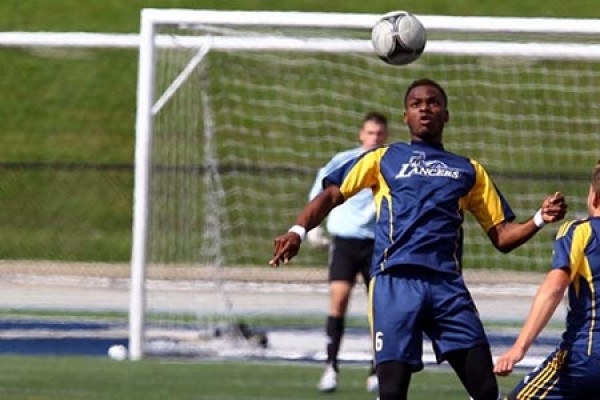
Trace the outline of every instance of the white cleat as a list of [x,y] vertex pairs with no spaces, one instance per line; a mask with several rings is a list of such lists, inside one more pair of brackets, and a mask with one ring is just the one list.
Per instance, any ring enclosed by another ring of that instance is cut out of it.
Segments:
[[331,365],[327,365],[318,385],[318,389],[323,392],[331,392],[336,390],[337,386],[337,373]]
[[377,377],[374,373],[373,375],[369,375],[366,382],[366,387],[368,392],[373,393],[377,393],[379,390],[378,379]]

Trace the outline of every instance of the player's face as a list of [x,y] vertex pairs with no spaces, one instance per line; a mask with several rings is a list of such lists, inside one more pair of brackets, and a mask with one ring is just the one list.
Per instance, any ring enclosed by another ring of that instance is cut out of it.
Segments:
[[368,150],[380,146],[384,144],[387,138],[387,131],[384,125],[378,123],[374,121],[365,121],[361,130],[359,134],[359,139],[362,145],[362,149]]
[[434,86],[423,85],[413,88],[409,93],[406,100],[404,115],[404,121],[408,126],[413,140],[421,140],[429,142],[441,142],[443,129],[446,122],[448,122],[449,116],[442,93]]

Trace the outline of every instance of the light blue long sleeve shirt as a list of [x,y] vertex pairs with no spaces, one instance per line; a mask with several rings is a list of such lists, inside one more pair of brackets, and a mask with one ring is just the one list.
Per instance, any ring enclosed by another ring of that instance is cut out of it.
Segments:
[[[329,234],[340,237],[362,239],[373,239],[376,220],[376,209],[373,195],[371,189],[364,189],[335,208],[330,213],[328,217],[326,227]],[[311,200],[319,194],[323,189],[322,184],[323,178],[349,161],[361,155],[364,151],[361,147],[345,151],[336,154],[324,167],[319,170],[312,188],[309,194],[309,200]]]

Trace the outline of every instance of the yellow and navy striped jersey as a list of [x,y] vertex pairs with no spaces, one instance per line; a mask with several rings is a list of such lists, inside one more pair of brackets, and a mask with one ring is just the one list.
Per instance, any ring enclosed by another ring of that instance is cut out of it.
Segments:
[[588,217],[587,219],[572,221],[563,224],[557,234],[554,246],[552,261],[552,269],[567,268],[570,274],[571,283],[568,290],[569,310],[567,316],[567,324],[561,348],[575,349],[590,354],[600,354],[600,328],[598,310],[600,299],[600,217]]
[[495,225],[514,219],[513,212],[482,166],[474,160],[445,151],[442,145],[434,145],[416,141],[409,143],[397,143],[369,151],[323,178],[323,186],[333,184],[339,187],[341,192],[346,199],[364,188],[372,188],[377,210],[377,219],[372,276],[388,268],[396,268],[403,265],[414,265],[457,274],[462,273],[463,231],[464,210],[470,210],[486,232]]

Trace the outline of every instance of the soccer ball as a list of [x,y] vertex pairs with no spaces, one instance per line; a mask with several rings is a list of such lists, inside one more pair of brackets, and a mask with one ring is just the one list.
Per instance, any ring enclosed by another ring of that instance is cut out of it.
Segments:
[[372,44],[376,54],[384,61],[389,64],[396,65],[404,65],[415,61],[422,53],[426,44],[426,30],[420,21],[411,13],[404,11],[393,11],[382,16],[373,27],[371,36]]
[[128,356],[128,352],[126,347],[123,345],[113,345],[109,347],[108,352],[109,357],[114,360],[121,361],[126,360]]

